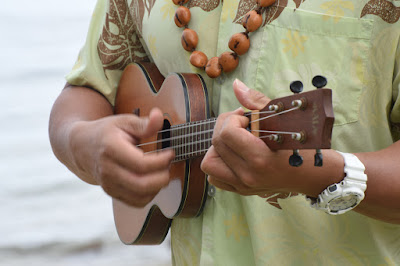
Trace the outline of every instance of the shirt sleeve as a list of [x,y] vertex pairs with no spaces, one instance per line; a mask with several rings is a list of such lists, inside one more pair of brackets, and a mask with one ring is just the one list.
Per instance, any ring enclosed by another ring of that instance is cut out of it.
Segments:
[[115,97],[118,84],[122,71],[129,63],[149,60],[147,56],[139,35],[131,12],[127,5],[126,0],[98,0],[90,24],[85,44],[79,53],[78,58],[72,70],[66,77],[67,82],[73,85],[89,87],[95,89],[105,96],[112,105],[114,105]]
[[395,141],[400,140],[400,41],[399,41],[396,52],[395,63],[394,71],[393,76],[393,106],[390,115],[390,119],[392,131],[392,135],[393,135]]

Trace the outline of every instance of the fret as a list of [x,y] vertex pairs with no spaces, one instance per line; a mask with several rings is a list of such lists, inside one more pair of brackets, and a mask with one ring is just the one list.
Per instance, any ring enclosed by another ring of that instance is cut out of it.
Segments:
[[190,126],[186,128],[186,145],[185,143],[186,149],[186,154],[185,152],[186,158],[189,154],[190,156],[190,136],[191,138],[190,131],[191,127]]
[[171,144],[175,151],[175,162],[184,160],[192,158],[198,156],[204,155],[208,149],[211,145],[211,140],[214,126],[217,119],[213,118],[212,119],[200,121],[196,121],[192,122],[171,127],[172,134],[171,135],[172,139]]
[[182,128],[182,152],[183,150],[182,154],[182,158],[183,160],[186,159],[187,151],[187,127],[184,127],[187,125],[183,125]]
[[201,134],[200,136],[201,132],[201,125],[200,127],[199,123],[197,123],[196,128],[196,132],[198,133],[195,139],[196,139],[196,150],[199,151],[201,150]]
[[194,134],[196,133],[194,129],[195,129],[195,123],[191,126],[190,130],[190,134],[189,132],[190,136],[189,140],[190,142],[190,153],[193,154],[193,153],[196,149],[194,148],[195,142],[195,140],[196,136]]
[[175,138],[176,134],[175,133],[175,129],[174,131],[172,126],[170,133],[171,140],[170,143],[170,148],[171,146],[174,150],[174,151],[176,155],[176,151],[175,144],[176,146],[175,142],[176,144]]
[[[205,128],[204,124],[201,124],[201,129],[202,135],[200,135],[202,140],[203,140],[207,139],[205,138],[205,134],[204,132]],[[203,150],[205,146],[205,142],[204,144],[203,141],[201,141],[200,146],[200,150]]]
[[179,147],[179,158],[182,159],[183,149],[182,142],[183,144],[182,137],[182,128],[180,125],[179,128],[178,133],[179,139],[178,143]]

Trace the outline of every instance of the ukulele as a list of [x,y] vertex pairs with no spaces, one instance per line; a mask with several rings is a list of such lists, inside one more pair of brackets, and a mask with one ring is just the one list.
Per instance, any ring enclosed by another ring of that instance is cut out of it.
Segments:
[[[137,145],[145,153],[157,152],[163,149],[174,149],[175,156],[170,169],[170,183],[158,193],[156,197],[143,208],[133,207],[113,198],[113,208],[115,224],[121,241],[126,244],[151,245],[162,243],[167,234],[173,218],[178,217],[195,217],[201,214],[207,198],[208,186],[206,174],[201,171],[200,166],[203,156],[211,145],[212,136],[216,118],[211,116],[206,85],[201,76],[197,74],[187,74],[173,73],[164,78],[153,63],[135,63],[127,66],[122,75],[117,92],[115,106],[115,114],[130,113],[140,116],[148,116],[153,107],[161,108],[164,116],[163,128],[153,137],[143,140]],[[250,120],[248,129],[256,136],[262,139],[271,150],[292,149],[294,154],[289,158],[289,165],[300,166],[303,160],[299,153],[299,149],[316,149],[315,166],[322,166],[322,155],[320,149],[329,149],[334,119],[331,90],[323,88],[326,84],[326,79],[317,75],[312,82],[319,89],[301,93],[302,85],[300,81],[292,82],[290,86],[295,95],[272,100],[262,110],[246,113]]]

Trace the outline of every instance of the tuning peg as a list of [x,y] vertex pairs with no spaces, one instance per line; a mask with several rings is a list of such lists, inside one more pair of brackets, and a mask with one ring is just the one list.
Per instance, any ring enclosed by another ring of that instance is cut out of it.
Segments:
[[312,82],[313,86],[317,88],[318,89],[325,87],[327,84],[327,80],[324,76],[319,75],[315,76],[312,80]]
[[323,165],[323,157],[322,153],[320,149],[318,149],[317,148],[316,153],[314,157],[315,161],[314,162],[314,166],[318,167],[322,167]]
[[294,81],[290,83],[290,89],[292,92],[296,94],[302,92],[303,90],[303,83],[300,81]]
[[298,167],[302,165],[303,161],[303,159],[301,155],[300,157],[299,150],[293,150],[293,154],[290,156],[289,160],[289,164],[294,167]]

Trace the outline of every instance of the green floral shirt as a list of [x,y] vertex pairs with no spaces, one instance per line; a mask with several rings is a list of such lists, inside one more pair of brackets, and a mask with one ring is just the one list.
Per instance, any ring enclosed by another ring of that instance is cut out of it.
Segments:
[[[251,46],[249,52],[242,56],[237,69],[214,80],[206,78],[212,101],[212,108],[215,114],[236,109],[239,105],[232,91],[233,79],[238,78],[250,87],[262,92],[271,98],[281,97],[290,94],[289,85],[291,81],[300,80],[304,83],[306,91],[314,89],[311,84],[312,77],[321,74],[327,77],[329,88],[333,89],[333,101],[335,114],[332,147],[343,152],[360,152],[373,151],[387,147],[400,138],[400,49],[399,45],[400,27],[400,2],[395,0],[276,0],[276,6],[263,13],[264,22],[261,28],[250,34]],[[276,194],[266,200],[255,196],[244,197],[218,189],[214,197],[209,197],[202,216],[191,219],[174,219],[172,226],[172,248],[173,262],[177,265],[394,265],[400,262],[400,226],[374,220],[353,212],[338,216],[332,216],[310,208],[304,197]],[[72,71],[66,78],[72,84],[90,86],[100,91],[113,104],[117,85],[123,69],[131,61],[152,60],[164,75],[173,72],[203,72],[191,66],[189,62],[190,53],[183,50],[180,39],[182,31],[173,21],[176,6],[169,0],[99,0],[93,15],[87,40]],[[231,35],[244,30],[240,23],[243,14],[255,7],[255,0],[191,0],[188,4],[193,15],[189,26],[199,34],[198,50],[205,52],[209,58],[229,50],[227,45]]]

